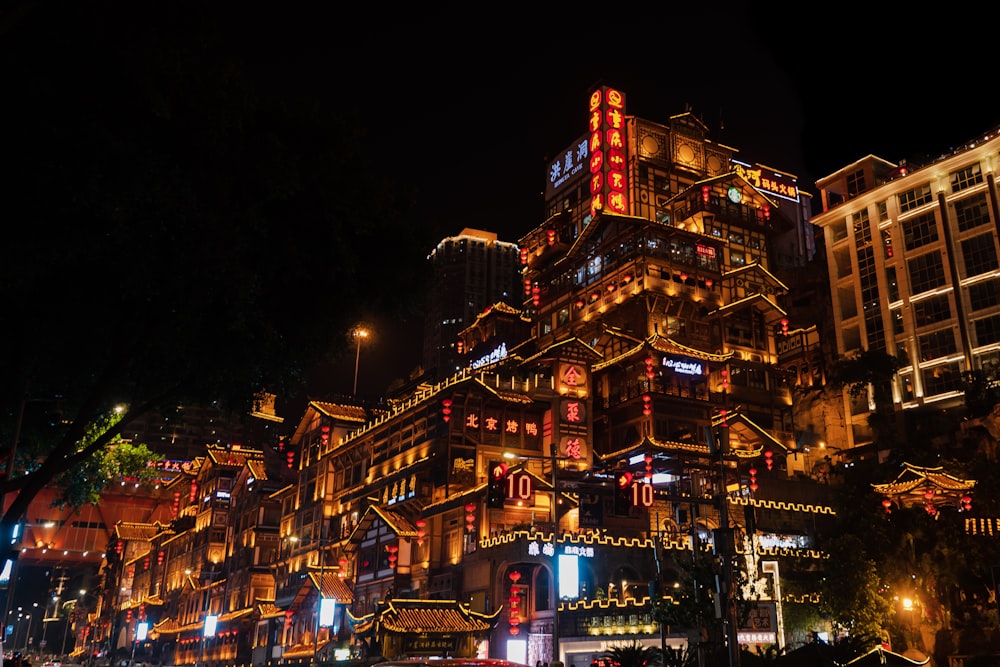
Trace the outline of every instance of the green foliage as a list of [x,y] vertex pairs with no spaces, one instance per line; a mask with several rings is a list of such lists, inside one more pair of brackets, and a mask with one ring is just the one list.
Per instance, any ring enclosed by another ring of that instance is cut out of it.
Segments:
[[77,509],[87,504],[98,505],[102,494],[112,483],[122,480],[149,487],[156,483],[160,476],[159,470],[150,464],[164,460],[163,456],[152,451],[144,444],[136,445],[116,438],[114,442],[103,449],[96,452],[85,461],[71,470],[60,473],[55,480],[61,494],[54,500],[54,505],[66,505]]
[[629,642],[612,644],[604,654],[616,667],[658,667],[661,663],[661,651],[657,648],[644,646],[637,639],[633,639]]
[[668,645],[663,652],[662,659],[662,667],[694,667],[699,664],[697,650],[688,645],[676,648]]
[[652,618],[669,628],[674,627],[687,628],[711,626],[716,623],[713,602],[715,572],[714,567],[714,555],[709,545],[702,545],[698,551],[687,556],[679,555],[674,557],[673,564],[676,574],[675,584],[666,591],[664,596],[652,603]]
[[824,612],[829,613],[835,622],[854,636],[874,637],[878,635],[891,611],[891,605],[885,594],[876,564],[867,554],[865,542],[853,534],[843,534],[825,542],[824,548],[829,555],[821,588],[821,605]]
[[897,357],[878,350],[863,350],[838,359],[831,372],[828,384],[833,388],[839,388],[846,387],[853,398],[863,395],[867,390],[869,385],[878,388],[885,385],[896,375],[903,364]]
[[975,418],[987,415],[1000,403],[1000,383],[995,372],[976,369],[965,372],[964,377],[966,385],[965,392],[965,407],[969,417]]

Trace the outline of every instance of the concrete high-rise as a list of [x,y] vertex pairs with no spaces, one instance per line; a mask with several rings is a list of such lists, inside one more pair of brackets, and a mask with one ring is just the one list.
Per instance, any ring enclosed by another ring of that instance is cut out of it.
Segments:
[[[895,164],[870,154],[817,181],[823,210],[812,221],[824,230],[838,354],[849,355],[862,351],[882,351],[899,359],[902,368],[891,381],[891,398],[894,412],[930,406],[940,410],[962,406],[964,398],[964,375],[971,370],[994,373],[1000,362],[1000,262],[997,243],[998,201],[995,171],[1000,163],[1000,134],[995,130],[926,165]],[[864,446],[875,440],[867,419],[874,404],[874,396],[851,397],[844,393],[845,413],[849,415],[849,447]]]
[[520,272],[518,246],[514,243],[499,240],[497,234],[465,227],[458,235],[442,239],[428,257],[432,273],[431,284],[427,299],[423,348],[423,369],[436,378],[445,378],[460,370],[462,355],[457,348],[459,333],[475,321],[476,317],[498,302],[519,306],[521,300],[518,291]]

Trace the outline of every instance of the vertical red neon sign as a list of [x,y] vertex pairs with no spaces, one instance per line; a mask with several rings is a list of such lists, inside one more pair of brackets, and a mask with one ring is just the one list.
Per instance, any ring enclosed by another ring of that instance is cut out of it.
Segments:
[[590,95],[588,122],[589,126],[590,170],[591,214],[604,209],[617,214],[629,214],[627,171],[624,95],[619,91],[606,87],[601,87]]

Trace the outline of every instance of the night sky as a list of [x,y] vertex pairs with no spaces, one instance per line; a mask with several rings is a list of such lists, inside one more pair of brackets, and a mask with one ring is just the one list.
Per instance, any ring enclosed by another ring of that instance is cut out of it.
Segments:
[[[894,161],[938,156],[1000,124],[1000,112],[980,89],[990,80],[986,28],[973,16],[898,17],[889,9],[871,12],[866,23],[846,11],[824,17],[770,3],[691,4],[702,6],[663,10],[647,18],[589,30],[583,21],[541,20],[533,14],[489,15],[470,29],[453,32],[443,16],[427,17],[418,24],[376,23],[378,51],[405,55],[370,72],[361,69],[358,87],[386,157],[413,179],[420,192],[420,219],[447,236],[469,226],[498,232],[503,240],[514,241],[544,219],[542,196],[548,161],[584,132],[587,95],[596,84],[606,84],[625,92],[629,113],[658,122],[689,109],[707,124],[711,139],[739,149],[739,157],[798,175],[800,188],[816,195],[815,181],[870,153]],[[374,370],[375,347],[368,356],[362,349],[360,390],[371,397],[412,366],[395,359],[397,375]],[[349,381],[353,376],[353,358],[345,365]]]
[[[737,157],[798,175],[800,188],[815,194],[814,181],[870,153],[893,161],[940,155],[1000,124],[1000,112],[992,101],[990,17],[923,12],[911,4],[855,12],[849,5],[825,13],[782,3],[685,3],[567,4],[563,11],[526,4],[430,6],[358,3],[278,3],[223,3],[231,17],[219,42],[240,50],[286,90],[292,86],[303,97],[360,108],[371,151],[394,177],[418,195],[410,223],[429,226],[438,239],[471,227],[495,232],[512,243],[543,219],[542,195],[548,161],[584,132],[587,94],[602,83],[626,93],[628,113],[659,122],[690,109],[710,128],[710,138],[740,150]],[[414,328],[375,321],[378,333],[361,349],[359,395],[378,398],[393,378],[403,377],[419,363],[421,338]],[[93,2],[94,12],[113,12],[130,5],[137,20],[197,21],[203,2],[135,3]],[[5,41],[63,5],[24,0],[8,4],[0,18],[0,39]],[[352,393],[354,349],[340,363],[317,374],[313,394]],[[67,59],[75,57],[54,37],[7,50],[4,67],[29,67],[37,48]],[[432,248],[413,248],[425,256]]]

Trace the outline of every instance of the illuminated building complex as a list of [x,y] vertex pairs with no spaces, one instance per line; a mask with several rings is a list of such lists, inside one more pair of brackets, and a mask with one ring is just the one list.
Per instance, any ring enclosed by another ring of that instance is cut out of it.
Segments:
[[[804,266],[814,251],[806,204],[791,175],[735,158],[736,150],[710,141],[704,124],[687,112],[660,125],[627,115],[623,94],[604,87],[580,105],[590,128],[550,167],[546,219],[514,245],[518,296],[484,304],[455,330],[454,348],[463,368],[398,400],[385,413],[314,400],[281,450],[297,479],[267,494],[245,495],[272,474],[245,456],[230,472],[221,450],[191,471],[193,490],[179,508],[195,535],[170,535],[172,566],[169,601],[150,606],[152,591],[132,589],[118,607],[119,628],[128,609],[144,603],[157,614],[154,654],[170,664],[202,662],[293,664],[358,655],[486,655],[519,661],[587,665],[615,640],[637,638],[650,645],[686,645],[699,628],[675,628],[669,635],[653,618],[652,599],[668,598],[682,582],[677,562],[716,553],[724,561],[719,594],[726,626],[709,640],[717,650],[734,651],[737,643],[781,643],[779,570],[781,560],[819,561],[812,534],[829,512],[818,486],[803,483],[793,503],[781,495],[792,477],[803,471],[793,399],[796,386],[816,380],[801,350],[814,344],[815,331],[790,321],[782,272]],[[230,535],[247,554],[239,566],[227,555],[217,571],[204,563],[217,517],[207,509],[238,502],[241,517],[260,517]],[[736,557],[760,558],[753,570],[765,573],[753,627],[735,627],[730,566]],[[209,615],[224,635],[198,639]],[[222,574],[188,581],[177,574],[188,569]],[[255,573],[236,592],[234,566]],[[270,584],[254,568],[270,558]],[[217,476],[237,479],[220,495]]]
[[432,276],[426,304],[423,361],[424,369],[439,378],[448,377],[461,368],[464,354],[457,346],[460,332],[471,324],[480,313],[497,302],[515,303],[518,292],[520,269],[517,244],[498,240],[496,233],[466,228],[459,235],[442,239],[428,257]]
[[[1000,138],[995,130],[924,166],[891,163],[870,155],[818,181],[823,211],[813,219],[824,231],[836,330],[836,352],[845,356],[864,350],[884,352],[899,358],[902,366],[891,385],[891,411],[923,408],[948,409],[964,403],[964,373],[981,370],[994,375],[1000,361],[1000,280],[997,244],[998,197],[995,175]],[[848,447],[861,447],[874,441],[867,415],[875,408],[876,396],[844,396],[844,412],[849,415]]]

